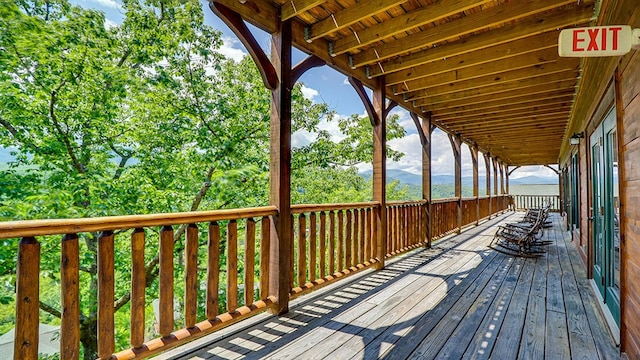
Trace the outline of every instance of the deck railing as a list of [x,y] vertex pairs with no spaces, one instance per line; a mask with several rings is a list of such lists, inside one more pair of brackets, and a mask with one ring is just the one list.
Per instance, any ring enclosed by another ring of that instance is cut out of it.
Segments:
[[[97,334],[98,354],[101,359],[130,359],[150,356],[258,313],[275,305],[277,299],[268,295],[270,280],[281,275],[270,272],[271,223],[278,210],[274,206],[256,208],[185,213],[124,216],[81,219],[0,222],[0,239],[19,239],[16,281],[16,327],[14,359],[37,359],[42,243],[53,244],[60,255],[61,359],[77,359],[80,353],[80,323],[87,320],[80,314],[81,293],[79,281],[92,281],[79,274],[82,266],[97,268]],[[320,205],[292,205],[292,253],[290,299],[379,263],[384,259],[429,244],[427,229],[431,220],[431,237],[435,239],[460,230],[457,218],[460,210],[463,227],[507,208],[507,195],[485,198],[436,200],[429,204],[425,201],[391,202],[386,205],[386,254],[379,256],[382,246],[376,242],[381,208],[378,202]],[[116,349],[115,312],[129,301],[130,307],[129,349]],[[150,319],[145,319],[145,310],[152,297],[157,298],[156,331],[158,338],[145,341],[145,331]],[[84,243],[79,239],[96,238],[97,264],[84,264]],[[116,272],[131,274],[127,284],[116,283]],[[157,271],[157,294],[146,289]],[[174,307],[176,297],[181,297],[179,309]],[[131,251],[117,252],[125,244]],[[174,321],[175,313],[181,314],[181,319]]]
[[560,212],[560,197],[557,195],[512,195],[514,199],[514,203],[516,210],[523,210],[535,208],[541,208],[547,206],[549,206],[550,211],[555,212]]

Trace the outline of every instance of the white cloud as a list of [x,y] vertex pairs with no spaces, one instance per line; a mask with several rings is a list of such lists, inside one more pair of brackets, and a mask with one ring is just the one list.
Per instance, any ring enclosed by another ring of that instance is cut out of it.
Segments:
[[223,44],[219,50],[217,51],[226,57],[231,59],[236,62],[240,62],[247,53],[242,49],[234,47],[241,43],[236,39],[229,37],[223,37]]
[[314,98],[319,95],[319,92],[316,90],[312,88],[308,87],[303,84],[301,87],[301,91],[304,97],[305,98],[309,100],[313,101]]
[[118,26],[118,24],[113,21],[109,20],[110,19],[105,19],[104,26],[107,30]]
[[93,4],[107,8],[119,9],[122,7],[121,6],[117,1],[113,0],[86,0],[87,3],[92,4]]

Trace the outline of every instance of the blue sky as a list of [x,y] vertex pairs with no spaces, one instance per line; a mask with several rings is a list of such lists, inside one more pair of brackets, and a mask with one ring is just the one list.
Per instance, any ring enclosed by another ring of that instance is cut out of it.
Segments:
[[[356,113],[364,115],[365,111],[363,105],[344,75],[324,65],[320,68],[314,68],[303,75],[300,80],[304,84],[303,91],[306,96],[314,101],[326,103],[340,115],[345,116]],[[419,139],[415,127],[408,113],[403,110],[394,110],[400,117],[400,123],[406,130],[407,134],[405,138],[388,142],[389,146],[406,154],[399,162],[388,161],[387,165],[388,169],[399,169],[418,174],[421,172],[421,149]],[[226,56],[238,60],[247,54],[246,50],[237,38],[219,18],[210,11],[207,0],[200,0],[203,7],[206,23],[222,32],[224,45],[219,51]],[[436,130],[433,135],[432,158],[432,168],[433,174],[454,174],[453,157],[448,138],[443,132]],[[104,11],[107,21],[107,26],[112,26],[122,22],[123,14],[119,0],[70,0],[73,4]],[[543,167],[534,166],[518,169],[511,177],[519,177],[531,175],[549,177],[556,177],[555,173]],[[270,49],[269,35],[257,28],[251,27],[255,37],[263,49]],[[305,144],[313,138],[314,134],[300,132],[293,135],[292,142],[294,146]],[[463,176],[471,176],[472,172],[468,147],[463,146]],[[338,134],[337,126],[332,123],[324,123],[320,126],[332,134]],[[295,49],[294,54],[294,64],[303,59],[306,55]],[[369,164],[364,164],[358,167],[362,170],[371,168]],[[484,168],[484,161],[480,159],[480,174]]]

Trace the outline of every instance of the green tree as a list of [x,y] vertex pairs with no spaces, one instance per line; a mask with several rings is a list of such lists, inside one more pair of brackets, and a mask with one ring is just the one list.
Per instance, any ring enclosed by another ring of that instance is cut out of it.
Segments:
[[[269,92],[263,86],[254,63],[248,57],[238,63],[223,58],[217,51],[221,34],[204,24],[202,10],[198,0],[125,0],[123,24],[107,29],[103,13],[70,5],[66,0],[0,0],[0,146],[14,149],[15,160],[7,171],[0,173],[0,219],[66,218],[183,211],[264,205],[268,202],[269,138]],[[304,190],[293,197],[298,202],[342,202],[370,200],[370,188],[350,166],[371,159],[371,127],[367,118],[355,116],[335,120],[325,104],[316,104],[303,97],[299,83],[293,89],[293,128],[318,133],[317,140],[294,151],[294,188]],[[85,359],[95,358],[97,346],[96,331],[97,284],[97,233],[82,234],[81,264],[82,304],[81,340]],[[59,237],[40,238],[43,248],[42,271],[48,282],[58,283]],[[5,281],[0,296],[6,304],[15,265],[15,243],[6,239],[0,251],[0,273]],[[347,138],[336,144],[317,126],[321,120],[336,121]],[[126,244],[118,244],[116,258],[117,280],[130,276]],[[149,299],[157,294],[157,253],[148,249]],[[60,317],[59,295],[46,292],[40,306],[48,316]],[[117,288],[115,303],[118,321],[126,319],[128,288]],[[405,134],[394,117],[389,120],[389,138]],[[175,231],[176,253],[179,257],[184,227]],[[321,190],[335,185],[338,190],[329,196]],[[391,157],[398,158],[401,154],[388,150]],[[126,346],[126,337],[118,338]]]

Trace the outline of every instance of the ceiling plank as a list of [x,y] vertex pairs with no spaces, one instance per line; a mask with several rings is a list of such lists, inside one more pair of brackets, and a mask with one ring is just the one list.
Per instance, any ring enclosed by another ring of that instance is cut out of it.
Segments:
[[281,6],[281,21],[285,21],[322,4],[328,0],[286,0]]
[[[589,21],[593,13],[592,7],[582,6],[572,9],[547,15],[547,14],[540,15],[528,20],[499,29],[488,31],[473,37],[473,41],[458,41],[421,51],[381,64],[381,73],[386,73],[399,70],[397,65],[401,63],[404,69],[414,66],[424,64],[445,58],[462,54],[521,39],[544,32],[552,31],[569,26],[583,24]],[[359,53],[352,56],[352,67],[357,67],[372,64],[379,62],[375,54]]]
[[408,100],[430,99],[434,104],[446,100],[469,98],[484,95],[506,92],[538,85],[549,84],[571,79],[575,79],[578,75],[576,70],[569,70],[561,69],[561,70],[546,74],[542,74],[535,77],[518,78],[513,81],[505,82],[495,82],[491,84],[485,82],[482,86],[471,86],[467,83],[457,86],[451,86],[452,89],[440,88],[433,89],[429,91],[421,90],[410,93],[407,97]]
[[561,107],[555,106],[543,107],[531,109],[522,109],[489,116],[479,116],[454,120],[440,120],[436,119],[438,122],[451,128],[462,127],[470,125],[480,128],[485,126],[488,127],[502,126],[506,123],[512,123],[516,122],[519,124],[524,123],[527,118],[538,116],[563,116],[568,117],[570,110],[570,104]]
[[[379,62],[392,57],[426,48],[445,41],[454,41],[462,36],[486,29],[502,25],[507,22],[538,14],[537,18],[546,18],[550,15],[542,13],[566,4],[575,3],[575,0],[525,0],[527,1],[511,2],[490,8],[435,27],[429,31],[421,31],[399,39],[385,42],[353,55],[353,62],[356,67]],[[504,31],[506,35],[513,39],[509,31]],[[490,32],[503,31],[503,29],[497,29]],[[523,29],[528,33],[534,32],[527,29]],[[530,18],[527,22],[532,22]]]
[[277,31],[279,27],[279,16],[278,9],[265,1],[244,1],[244,3],[236,0],[212,0],[213,3],[219,3],[227,7],[240,15],[245,20],[264,31],[271,34]]
[[415,101],[414,106],[424,108],[424,111],[429,111],[436,112],[441,110],[450,109],[462,106],[471,106],[485,103],[489,101],[506,101],[515,98],[520,98],[524,96],[530,96],[530,97],[557,92],[574,91],[574,87],[576,83],[576,79],[572,78],[557,82],[555,80],[523,88],[497,94],[489,94],[472,98],[466,98],[452,99],[435,103],[428,99],[419,100]]
[[475,106],[466,106],[451,108],[436,112],[437,116],[442,119],[455,116],[465,116],[466,114],[481,113],[486,113],[494,111],[499,111],[503,108],[519,108],[527,106],[535,106],[540,104],[553,103],[564,101],[573,101],[574,91],[566,91],[563,93],[558,93],[554,91],[545,96],[537,96],[533,97],[528,95],[523,97],[515,98],[510,100],[506,106],[503,100],[494,101],[487,103],[479,104]]
[[[472,53],[464,53],[460,55],[437,59],[438,60],[425,64],[406,68],[403,62],[396,67],[391,66],[395,63],[385,63],[387,85],[392,85],[401,83],[408,79],[418,79],[424,77],[435,75],[449,71],[463,69],[501,60],[512,59],[519,56],[531,55],[535,56],[537,52],[543,51],[547,49],[557,49],[558,36],[558,32],[552,31],[506,43],[482,49]],[[380,72],[378,67],[374,66],[369,69],[368,73],[369,77],[374,77],[384,74]]]
[[[402,83],[392,87],[394,94],[400,94],[427,88],[432,88],[444,85],[448,85],[463,81],[469,81],[486,77],[508,77],[516,74],[516,71],[525,72],[535,69],[550,68],[559,61],[564,61],[568,67],[570,63],[576,69],[579,65],[579,59],[572,58],[558,59],[557,49],[548,49],[537,53],[531,53],[512,58],[507,61],[498,61],[439,74],[414,80],[410,79]],[[541,72],[536,70],[537,73]]]
[[308,41],[313,41],[319,38],[324,37],[332,33],[343,29],[357,22],[372,16],[377,13],[384,12],[409,0],[369,0],[358,2],[354,5],[332,15],[310,26]]
[[553,84],[565,80],[576,79],[577,75],[576,70],[564,70],[559,72],[550,74],[546,74],[538,76],[505,83],[498,83],[492,86],[476,87],[472,87],[453,92],[448,91],[442,94],[435,93],[435,94],[422,90],[412,93],[407,96],[408,100],[428,99],[433,104],[463,98],[471,98],[491,94],[501,93],[544,84]]
[[453,2],[451,1],[442,0],[438,2],[415,10],[362,30],[351,36],[342,38],[335,41],[333,47],[333,53],[337,55],[346,53],[356,48],[372,44],[374,42],[400,34],[410,29],[432,23],[447,17],[493,1],[494,0],[466,0]]
[[541,100],[535,99],[530,103],[517,105],[519,104],[510,104],[497,107],[478,109],[464,113],[460,113],[438,114],[434,117],[439,121],[460,120],[468,118],[480,117],[482,116],[487,117],[519,110],[538,108],[542,106],[559,106],[557,107],[571,106],[573,95],[551,100]]

